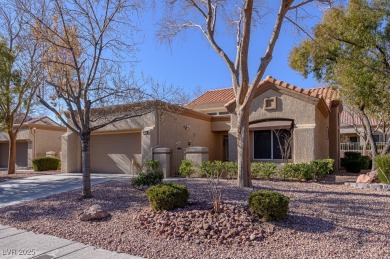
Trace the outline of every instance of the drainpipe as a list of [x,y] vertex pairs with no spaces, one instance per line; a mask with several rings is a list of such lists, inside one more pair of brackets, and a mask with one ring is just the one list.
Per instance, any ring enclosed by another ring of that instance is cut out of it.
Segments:
[[159,147],[160,145],[160,124],[159,111],[157,110],[155,110],[155,124],[157,131],[157,144],[155,146],[151,147],[152,158],[154,161],[154,152],[155,148]]

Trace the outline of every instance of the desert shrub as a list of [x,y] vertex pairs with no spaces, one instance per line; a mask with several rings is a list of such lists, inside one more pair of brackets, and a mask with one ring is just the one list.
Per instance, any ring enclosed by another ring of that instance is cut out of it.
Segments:
[[252,178],[262,178],[269,179],[277,173],[277,167],[274,163],[266,162],[255,162],[251,164],[251,174]]
[[281,168],[280,173],[282,178],[285,179],[292,179],[309,180],[313,179],[313,175],[314,171],[312,166],[311,164],[303,163],[297,163],[293,164],[286,164]]
[[225,166],[225,169],[227,173],[227,178],[231,179],[233,178],[237,178],[238,174],[238,163],[236,162],[224,162]]
[[348,151],[350,152],[345,152],[344,155],[345,159],[348,160],[356,160],[360,158],[361,157],[361,153],[357,152]]
[[179,184],[170,182],[166,182],[152,187],[147,190],[146,194],[147,194],[150,205],[153,210],[170,210],[172,209],[186,206],[188,202],[189,194],[187,187]]
[[276,221],[281,220],[287,218],[288,212],[289,201],[289,197],[277,192],[273,191],[257,191],[250,194],[248,198],[248,202],[250,210],[253,214],[258,216],[266,221],[274,220]]
[[194,163],[192,161],[188,160],[183,160],[179,168],[179,171],[182,176],[190,177],[190,176],[196,172]]
[[367,168],[369,168],[370,164],[370,158],[365,156],[362,156],[360,153],[356,152],[345,152],[344,156],[345,157],[341,159],[341,166],[345,168],[347,172],[355,173],[359,173],[362,169]]
[[202,177],[217,176],[219,178],[226,174],[227,170],[226,165],[225,163],[221,161],[216,160],[214,161],[206,161],[202,162],[200,168]]
[[310,163],[313,171],[313,176],[314,180],[318,181],[324,179],[326,176],[328,174],[332,172],[333,172],[334,167],[334,160],[332,159],[318,159],[320,160],[315,160]]
[[147,160],[144,165],[141,165],[137,164],[136,166],[139,171],[139,174],[131,179],[131,185],[134,187],[148,186],[155,185],[162,182],[163,177],[164,177],[162,172],[159,169],[160,164],[158,160]]
[[348,160],[344,162],[344,166],[347,172],[354,173],[358,174],[362,170],[363,164],[362,160],[358,159],[359,160]]
[[381,183],[390,184],[390,154],[386,155],[380,155],[375,157],[374,160],[375,164],[377,168],[378,173],[378,177],[381,182]]
[[161,163],[157,160],[150,159],[152,160],[147,160],[146,163],[146,170],[149,171],[155,171],[159,168],[160,164]]
[[44,157],[35,159],[32,161],[33,165],[34,171],[39,171],[58,170],[60,167],[60,159],[49,157]]
[[362,169],[365,170],[370,169],[372,166],[372,159],[368,156],[363,156],[363,155],[358,159],[361,161],[362,165]]

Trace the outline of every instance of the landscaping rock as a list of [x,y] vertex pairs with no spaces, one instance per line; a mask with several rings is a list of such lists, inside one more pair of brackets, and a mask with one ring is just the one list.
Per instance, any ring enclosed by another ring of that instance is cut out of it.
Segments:
[[373,171],[366,174],[363,174],[359,175],[359,176],[356,181],[356,183],[371,183],[375,181],[377,177],[377,175],[378,175],[376,171]]
[[80,221],[86,221],[102,219],[107,217],[112,216],[108,212],[102,209],[100,205],[94,204],[96,205],[93,205],[79,214],[79,217]]

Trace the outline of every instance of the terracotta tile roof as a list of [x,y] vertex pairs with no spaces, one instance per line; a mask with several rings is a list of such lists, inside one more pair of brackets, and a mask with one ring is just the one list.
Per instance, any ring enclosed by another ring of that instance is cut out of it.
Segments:
[[[346,127],[356,125],[363,125],[363,123],[358,113],[351,111],[347,112],[349,111],[344,110],[340,115],[340,127]],[[376,126],[378,123],[378,121],[372,118],[370,118],[369,117],[371,126]]]
[[[329,108],[332,101],[340,99],[340,95],[338,90],[330,86],[317,88],[305,89],[296,86],[274,78],[270,76],[268,76],[259,84],[258,89],[262,86],[267,83],[271,83],[284,88],[306,95],[320,99],[322,97]],[[233,102],[234,98],[234,92],[232,88],[225,88],[223,89],[209,90],[193,101],[187,105],[190,106],[201,104],[206,104],[220,102],[224,102],[228,103]]]
[[196,105],[214,103],[220,103],[218,102],[226,103],[234,99],[234,93],[233,88],[225,88],[221,89],[209,90],[188,104],[188,106],[192,106]]

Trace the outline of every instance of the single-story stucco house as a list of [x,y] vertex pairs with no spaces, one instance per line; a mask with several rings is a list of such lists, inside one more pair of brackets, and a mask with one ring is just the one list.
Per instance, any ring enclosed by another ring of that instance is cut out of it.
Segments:
[[[95,173],[134,173],[135,169],[133,165],[134,161],[140,162],[150,159],[156,159],[160,160],[165,176],[172,176],[176,175],[182,160],[193,153],[197,153],[211,160],[235,161],[237,157],[236,140],[237,135],[235,106],[233,90],[228,88],[208,91],[187,105],[175,111],[166,111],[156,110],[145,115],[114,123],[92,133],[90,146],[91,154],[91,171]],[[339,159],[339,118],[342,108],[338,92],[331,87],[308,89],[303,89],[268,76],[258,86],[252,103],[249,121],[250,129],[251,161],[263,161],[282,162],[275,135],[276,130],[292,133],[291,152],[288,159],[292,162],[308,162],[315,159],[328,158]],[[62,140],[62,171],[69,173],[81,171],[81,153],[80,140],[76,134],[68,130]]]
[[[61,150],[61,136],[66,132],[66,128],[60,125],[48,117],[44,117],[34,118],[28,117],[24,124],[22,126],[17,136],[16,151],[16,168],[21,169],[32,168],[32,161],[33,159],[46,156],[46,152],[55,152],[58,157],[59,157]],[[8,168],[9,148],[9,140],[7,132],[1,131],[0,134],[0,168]]]

